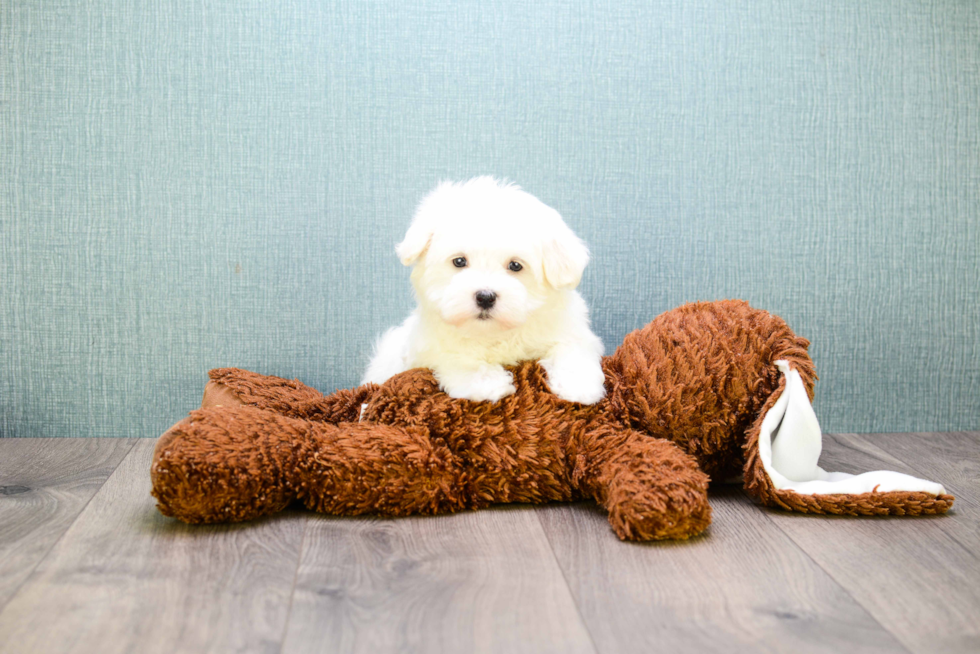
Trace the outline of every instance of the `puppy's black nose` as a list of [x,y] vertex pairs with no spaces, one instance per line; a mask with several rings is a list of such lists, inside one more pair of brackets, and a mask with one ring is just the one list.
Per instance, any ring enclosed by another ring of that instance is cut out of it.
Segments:
[[484,290],[476,291],[475,298],[476,302],[479,307],[484,310],[488,310],[493,307],[497,297],[493,291]]

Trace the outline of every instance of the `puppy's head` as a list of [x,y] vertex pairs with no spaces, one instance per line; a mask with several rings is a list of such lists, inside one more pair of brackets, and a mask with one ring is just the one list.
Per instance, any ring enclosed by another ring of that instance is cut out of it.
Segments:
[[436,312],[445,322],[470,331],[518,328],[557,291],[577,287],[589,257],[587,247],[567,226],[556,211],[516,186],[502,183],[490,177],[479,177],[463,183],[443,182],[422,201],[403,241],[395,248],[403,264],[413,266],[412,281],[422,308]]

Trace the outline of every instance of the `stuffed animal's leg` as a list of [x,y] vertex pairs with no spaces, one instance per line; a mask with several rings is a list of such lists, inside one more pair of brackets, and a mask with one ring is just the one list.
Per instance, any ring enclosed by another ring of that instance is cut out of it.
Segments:
[[160,513],[190,523],[208,523],[242,521],[281,511],[295,498],[295,491],[288,485],[289,449],[276,432],[262,432],[270,424],[263,411],[242,407],[217,406],[192,412],[190,416],[171,427],[157,442],[151,467],[152,494],[157,500]]
[[711,511],[707,497],[708,477],[699,468],[695,459],[670,442],[629,430],[624,431],[605,426],[585,433],[577,448],[573,481],[582,493],[592,497],[609,512],[609,521],[616,534],[624,540],[684,539],[702,532],[710,523]]
[[463,474],[452,454],[423,433],[368,423],[344,423],[337,425],[295,419],[251,406],[200,409],[165,433],[158,442],[152,466],[153,492],[161,512],[191,523],[242,521],[277,512],[296,499],[319,512],[349,515],[371,513],[394,515],[445,512],[485,503],[468,499]]
[[943,513],[952,505],[953,497],[947,494],[941,484],[896,472],[880,470],[858,474],[827,472],[817,465],[822,447],[822,434],[799,373],[784,359],[775,362],[783,375],[779,388],[768,400],[750,431],[746,444],[746,462],[744,476],[747,490],[767,505],[808,513],[821,513],[871,515],[909,515]]
[[333,423],[358,421],[362,405],[377,388],[373,383],[352,389],[342,389],[328,396],[298,381],[260,374],[236,368],[213,369],[209,373],[210,380],[206,386],[201,408],[212,406],[245,405],[268,410],[292,417]]

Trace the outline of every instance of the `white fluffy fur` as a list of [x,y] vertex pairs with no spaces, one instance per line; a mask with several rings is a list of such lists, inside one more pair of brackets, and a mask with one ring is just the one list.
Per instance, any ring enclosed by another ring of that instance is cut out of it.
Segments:
[[[564,223],[558,212],[516,186],[502,183],[490,177],[479,177],[463,183],[443,182],[422,201],[404,238],[396,250],[403,264],[413,267],[411,278],[419,304],[403,324],[386,332],[379,341],[363,381],[381,383],[397,373],[416,367],[431,368],[444,391],[453,397],[495,401],[514,392],[512,376],[502,366],[538,358],[547,372],[551,390],[564,399],[590,404],[604,397],[604,377],[601,367],[602,343],[590,330],[587,305],[575,289],[589,260],[587,247]],[[477,291],[491,291],[498,297],[490,310],[483,312],[474,299]],[[514,260],[524,267],[517,273],[507,268]],[[452,261],[464,256],[467,265],[459,269]]]

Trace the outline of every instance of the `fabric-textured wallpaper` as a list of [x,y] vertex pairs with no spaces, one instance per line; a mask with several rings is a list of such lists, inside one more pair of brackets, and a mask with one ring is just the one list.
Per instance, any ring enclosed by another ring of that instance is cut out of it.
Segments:
[[155,436],[198,403],[209,367],[237,366],[305,381],[326,391],[357,383],[378,333],[402,319],[412,305],[408,276],[393,253],[419,198],[439,180],[492,174],[511,179],[558,209],[594,252],[580,290],[591,304],[595,328],[610,351],[631,331],[666,309],[693,300],[739,297],[779,315],[810,341],[819,376],[815,408],[827,432],[980,429],[980,4],[970,0],[752,2],[748,0],[546,0],[338,2],[5,0],[0,15],[0,436]]

